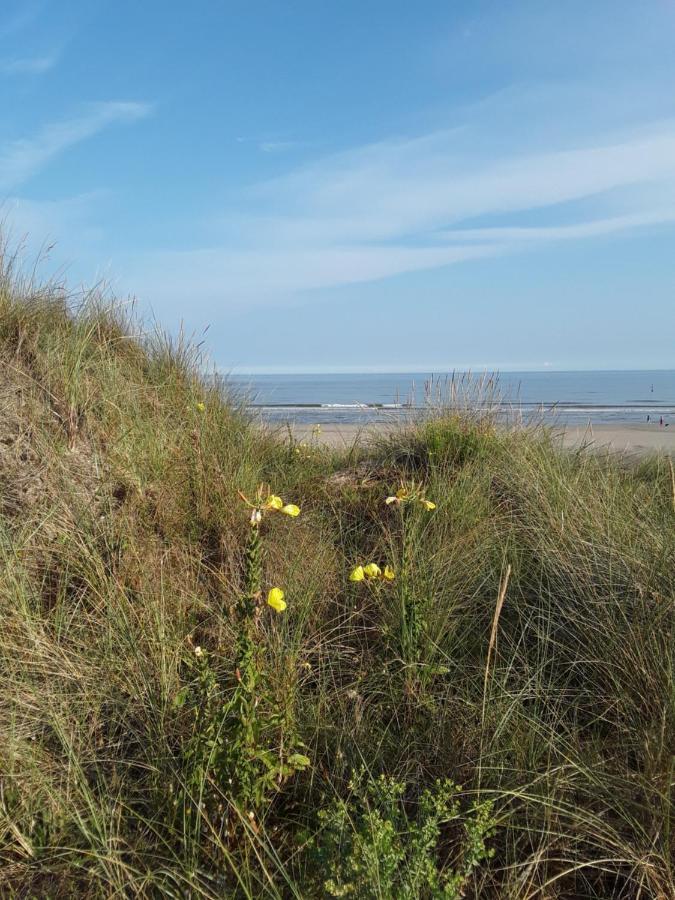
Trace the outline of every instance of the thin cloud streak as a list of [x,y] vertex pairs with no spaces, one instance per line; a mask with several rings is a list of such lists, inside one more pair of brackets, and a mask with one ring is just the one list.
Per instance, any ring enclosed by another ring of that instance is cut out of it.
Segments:
[[[440,132],[410,141],[381,143],[334,157],[257,187],[253,193],[264,211],[255,225],[262,226],[268,240],[314,241],[395,240],[442,228],[469,218],[543,208],[649,182],[675,181],[675,123],[658,124],[650,133],[637,135],[623,141],[519,157],[477,165],[453,147],[453,132]],[[265,217],[264,207],[288,209],[288,214],[277,219]]]
[[30,138],[7,142],[0,146],[0,193],[6,193],[23,183],[38,172],[54,158],[71,147],[95,135],[110,125],[135,122],[149,115],[152,107],[147,103],[112,101],[93,105],[85,114],[78,117],[47,125],[36,135]]
[[437,233],[436,237],[440,240],[468,242],[481,242],[486,241],[503,245],[523,243],[570,240],[598,237],[618,233],[622,231],[652,226],[671,224],[675,222],[675,207],[669,207],[661,210],[645,213],[638,213],[594,220],[572,225],[531,227],[488,227],[462,230],[456,229]]
[[266,141],[259,143],[259,149],[265,153],[282,153],[296,148],[300,146],[299,142],[288,140],[284,141],[280,140],[281,141]]
[[0,73],[6,75],[37,75],[44,74],[54,68],[60,57],[60,53],[53,53],[48,55],[33,57],[18,58],[2,61],[0,61]]
[[411,248],[402,246],[360,247],[342,247],[273,252],[264,249],[232,251],[217,248],[178,252],[162,252],[145,255],[125,267],[128,281],[143,299],[180,303],[190,296],[198,296],[204,305],[218,306],[224,299],[230,308],[243,308],[258,304],[264,305],[291,297],[298,292],[335,286],[379,280],[393,275],[450,265],[461,261],[494,255],[499,249],[489,244],[475,247],[437,247]]
[[71,244],[73,249],[80,248],[90,240],[102,233],[101,227],[92,223],[95,219],[95,213],[107,198],[107,192],[100,190],[53,200],[34,200],[18,197],[11,197],[0,203],[0,228],[4,237],[27,246],[34,253],[37,240],[41,244],[65,241],[66,245]]

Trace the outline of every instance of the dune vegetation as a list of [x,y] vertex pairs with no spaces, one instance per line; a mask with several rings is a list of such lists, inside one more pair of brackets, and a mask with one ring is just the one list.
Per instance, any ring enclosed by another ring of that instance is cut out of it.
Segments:
[[485,416],[443,412],[344,453],[266,432],[252,422],[236,396],[208,373],[200,348],[145,330],[119,306],[24,281],[5,266],[0,287],[0,895],[23,897],[65,897],[669,898],[675,895],[673,864],[675,496],[672,465],[661,456],[634,464],[607,454],[562,451],[546,428],[502,430]]

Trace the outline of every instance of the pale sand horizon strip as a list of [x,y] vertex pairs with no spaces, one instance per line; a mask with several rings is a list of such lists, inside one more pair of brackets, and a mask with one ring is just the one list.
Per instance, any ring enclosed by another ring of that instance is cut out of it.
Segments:
[[[675,425],[668,428],[648,424],[636,423],[611,424],[607,422],[587,425],[555,426],[554,431],[559,434],[564,445],[570,447],[582,445],[590,445],[598,449],[605,448],[642,454],[653,452],[675,453]],[[292,436],[297,442],[318,443],[334,448],[347,449],[375,437],[396,431],[401,426],[395,423],[381,421],[376,423],[356,424],[322,424],[319,434],[314,433],[314,426],[294,423],[287,425],[274,423],[265,426],[270,432],[282,437]]]

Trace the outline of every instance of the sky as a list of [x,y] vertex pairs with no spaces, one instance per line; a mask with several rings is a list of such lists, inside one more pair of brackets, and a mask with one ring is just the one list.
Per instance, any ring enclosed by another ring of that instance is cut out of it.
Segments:
[[133,297],[144,320],[203,339],[215,364],[228,371],[439,371],[456,368],[501,370],[675,368],[675,0],[493,0],[419,0],[305,0],[194,0],[190,3],[143,0],[4,0],[0,5],[0,219],[11,248],[20,248],[24,265],[67,281],[73,292],[98,283],[124,303]]

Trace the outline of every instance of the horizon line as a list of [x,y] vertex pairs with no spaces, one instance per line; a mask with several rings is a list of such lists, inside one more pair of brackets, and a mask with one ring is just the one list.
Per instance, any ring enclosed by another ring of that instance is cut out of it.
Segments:
[[219,373],[233,376],[264,375],[417,375],[432,377],[441,375],[462,374],[487,375],[514,374],[581,373],[653,373],[675,372],[675,367],[655,367],[645,368],[632,366],[626,367],[565,367],[545,364],[541,367],[517,366],[492,366],[483,365],[427,366],[380,367],[370,366],[330,366],[326,367],[310,366],[217,366]]

